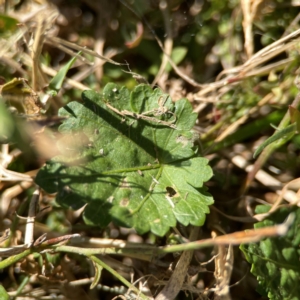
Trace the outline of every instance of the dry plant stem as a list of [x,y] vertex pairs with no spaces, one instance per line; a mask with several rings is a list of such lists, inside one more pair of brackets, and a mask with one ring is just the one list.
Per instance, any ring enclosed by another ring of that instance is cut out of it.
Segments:
[[1,56],[0,59],[1,62],[6,65],[13,69],[17,69],[16,70],[22,77],[26,77],[27,75],[27,71],[26,71],[22,68],[20,64],[11,58],[7,56]]
[[39,189],[36,189],[33,194],[30,203],[29,210],[27,219],[26,224],[25,234],[24,243],[27,244],[32,245],[34,241],[34,225],[36,214],[38,210],[39,200],[40,193]]
[[[242,65],[231,69],[222,71],[218,76],[216,82],[200,86],[203,88],[196,94],[200,99],[208,94],[221,88],[227,85],[231,85],[235,83],[240,80],[248,77],[249,71],[251,75],[255,74],[253,70],[259,65],[273,58],[279,54],[292,48],[297,46],[299,42],[297,38],[300,34],[300,28],[290,34],[278,40],[254,54],[253,56]],[[224,79],[220,79],[222,76],[228,74]]]
[[[78,60],[79,60],[85,64],[92,65],[94,64],[90,62],[86,59],[86,58],[80,55],[79,55],[75,52],[60,44],[54,45],[57,46],[55,47],[61,50],[72,57],[76,56]],[[51,45],[53,46],[52,43]]]
[[[261,183],[277,193],[278,194],[280,194],[280,190],[282,187],[282,183],[269,174],[263,170],[258,170],[258,171],[255,175],[255,179]],[[242,169],[243,169],[247,172],[251,172],[252,168],[253,170],[253,165],[249,165],[245,158],[239,155],[235,155],[235,156],[231,158],[231,162],[235,165]],[[296,195],[294,191],[290,190],[287,190],[284,195],[284,199],[290,203],[295,201],[296,197]]]
[[253,43],[252,27],[253,21],[257,12],[258,7],[261,3],[264,0],[242,0],[241,2],[241,6],[243,13],[243,20],[242,25],[243,25],[245,41],[244,45],[248,58],[252,56],[254,48]]
[[0,219],[2,219],[6,214],[8,210],[10,203],[13,198],[17,196],[21,193],[29,188],[33,185],[33,182],[31,181],[23,181],[5,190],[2,194],[0,200]]
[[215,239],[206,239],[189,243],[162,247],[157,251],[157,254],[178,252],[177,251],[193,250],[205,248],[217,245],[228,245],[230,244],[235,245],[239,245],[243,243],[250,243],[257,242],[267,237],[278,236],[282,236],[286,234],[289,228],[295,219],[294,215],[291,214],[284,223],[279,225],[250,230],[237,232],[216,237]]
[[[150,117],[144,114],[133,113],[133,112],[125,110],[120,111],[115,108],[112,106],[107,102],[106,101],[106,106],[113,111],[118,114],[124,117],[127,116],[132,117],[136,119],[142,119],[148,121],[153,122],[170,127],[176,129],[176,125],[174,124],[172,124],[176,121],[176,117],[173,122],[167,122],[154,117]],[[155,113],[154,111],[152,112],[151,110],[151,113]]]
[[[155,298],[155,300],[162,300],[175,299],[175,298],[180,291],[187,273],[188,268],[190,264],[191,260],[193,256],[193,251],[184,251],[181,256],[170,279],[163,289],[162,290]],[[192,241],[197,239],[199,232],[199,227],[193,227],[189,238]]]
[[213,205],[209,207],[211,208],[211,209],[216,211],[216,212],[229,219],[235,221],[246,223],[252,223],[256,222],[256,219],[252,217],[241,217],[233,216],[226,214],[214,206]]
[[[28,250],[30,245],[24,244],[20,245],[19,245],[6,248],[0,248],[0,258],[3,257],[10,257],[14,255],[20,254],[27,250]],[[0,264],[0,270],[1,268],[1,262]]]
[[[260,108],[266,104],[274,98],[274,94],[275,93],[271,92],[265,96],[258,102],[256,106],[252,107],[248,112],[232,124],[227,127],[215,140],[215,142],[219,142],[226,138],[229,135],[235,131],[240,125],[244,124],[251,115],[257,112]],[[279,88],[282,90],[290,87],[290,85],[292,81],[292,79],[288,78],[287,80],[280,84]]]
[[92,56],[97,57],[103,60],[112,64],[121,66],[126,64],[119,63],[112,60],[106,57],[102,56],[96,52],[88,49],[84,47],[78,45],[56,37],[47,37],[48,42],[52,45],[61,44],[72,49],[74,49],[78,51],[82,51],[82,52]]
[[[106,62],[100,59],[98,63],[94,63],[93,66],[86,66],[86,68],[80,71],[70,78],[70,80],[73,80],[79,82],[79,83],[85,79],[91,74],[100,66],[103,66]],[[105,57],[110,58],[110,59],[119,53],[116,49],[110,49],[105,53]]]
[[[271,154],[277,149],[276,144],[277,143],[272,143],[265,148],[259,156],[254,165],[253,169],[248,173],[246,181],[243,190],[244,194],[247,191],[256,174],[263,166]],[[278,127],[278,130],[282,129],[286,127],[290,121],[290,114],[288,110],[280,123]],[[292,102],[291,106],[298,108],[300,101],[300,92],[299,92],[296,97],[294,101]]]
[[62,258],[60,264],[64,274],[64,278],[65,284],[61,285],[61,290],[63,295],[64,294],[65,295],[64,299],[74,299],[79,300],[77,299],[84,300],[91,300],[91,297],[79,286],[71,286],[67,284],[67,283],[72,281],[76,279],[76,275],[74,274],[74,270],[72,266],[67,258],[63,259]]
[[[278,40],[259,51],[255,54],[247,61],[241,66],[239,71],[246,72],[263,63],[277,55],[297,45],[298,41],[293,39],[300,35],[300,29],[298,29],[290,34]],[[287,41],[292,40],[289,42]]]
[[46,28],[46,20],[43,20],[41,15],[38,21],[38,23],[37,28],[35,33],[34,42],[31,54],[32,60],[32,87],[35,92],[40,90],[42,86],[42,83],[40,82],[39,69],[39,60],[43,46],[43,44],[45,36],[44,36]]
[[244,47],[246,51],[247,57],[249,58],[252,56],[254,47],[253,46],[252,26],[253,16],[251,10],[251,0],[241,0],[241,6],[243,13],[243,19],[242,23],[244,31],[244,36],[245,40]]
[[[215,247],[218,254],[215,257],[215,270],[214,275],[216,279],[216,286],[213,290],[215,291],[215,295],[220,297],[216,299],[223,300],[231,300],[229,289],[230,280],[232,272],[234,259],[233,250],[232,244],[227,247],[224,245],[219,245]],[[213,239],[218,235],[213,230],[212,235]]]
[[149,250],[152,246],[148,244],[128,242],[123,240],[113,239],[97,238],[80,236],[82,237],[75,239],[74,238],[71,242],[72,245],[74,245],[82,247],[94,247],[109,248],[113,247],[120,248],[129,248],[134,249]]
[[[103,57],[105,41],[106,37],[107,28],[109,25],[111,18],[111,14],[114,10],[114,1],[101,1],[87,0],[83,0],[97,13],[96,23],[95,38],[94,51]],[[96,57],[93,63],[97,66],[95,69],[95,75],[97,80],[100,81],[103,76],[103,64],[98,63],[104,60]]]
[[294,19],[285,30],[284,35],[283,33],[283,37],[289,34],[290,34],[291,31],[294,30],[295,27],[298,27],[298,23],[300,19],[300,13],[298,13],[298,14]]
[[[207,239],[188,243],[157,248],[156,246],[147,245],[148,251],[144,248],[141,249],[144,256],[147,251],[149,258],[149,262],[154,256],[175,252],[200,249],[217,245],[226,245],[230,244],[234,245],[238,245],[242,243],[249,243],[256,242],[264,238],[278,235],[281,236],[285,235],[296,217],[292,214],[290,214],[285,222],[279,225],[244,231],[234,233],[216,237],[215,239]],[[91,258],[98,254],[120,254],[128,256],[130,252],[133,258],[137,251],[138,253],[138,248],[130,249],[127,253],[126,248],[119,249],[103,248],[105,249],[89,248],[83,248],[60,245],[51,246],[51,243],[59,242],[61,240],[67,241],[68,239],[77,236],[75,235],[71,235],[43,242],[32,249],[27,249],[29,245],[22,245],[6,249],[0,249],[0,257],[10,255],[9,259],[0,262],[0,269],[4,268],[12,264],[34,252],[47,251],[74,253],[81,255],[84,255]],[[17,253],[15,256],[10,256]],[[137,258],[141,258],[138,255]]]
[[[81,83],[71,79],[67,78],[65,78],[65,82],[71,86],[77,89],[82,90],[87,90],[91,89],[89,87],[84,85]],[[48,75],[52,76],[53,78],[57,73],[57,71],[43,64],[41,66],[41,70]],[[29,56],[24,53],[23,54],[21,57],[22,61],[25,65],[30,67],[31,65],[31,60]]]
[[35,22],[37,17],[37,16],[46,11],[48,16],[51,9],[52,11],[54,10],[54,6],[53,5],[49,5],[49,3],[44,2],[44,4],[40,5],[41,3],[41,1],[39,5],[35,5],[32,3],[30,3],[30,9],[25,11],[24,10],[18,11],[19,10],[10,11],[10,16],[16,18],[21,24],[24,23],[31,21]]
[[[290,192],[290,190],[288,190],[289,186],[289,185],[293,185],[294,183],[298,183],[300,182],[300,178],[298,178],[296,179],[291,181],[285,185],[279,194],[278,198],[277,199],[268,212],[269,213],[257,214],[253,216],[256,220],[261,221],[268,217],[270,214],[274,212],[279,208],[282,201],[285,197],[288,192]],[[299,194],[299,190],[298,192],[295,196],[295,201],[291,202],[290,201],[290,205],[299,205],[299,199],[300,201]]]
[[[173,61],[170,56],[165,53],[164,53],[166,57],[167,57],[168,61],[174,70],[177,75],[179,76],[188,83],[192,85],[193,86],[197,87],[202,88],[204,85],[197,82],[182,72]],[[162,43],[159,39],[156,34],[154,36],[159,46],[163,52],[164,52],[163,44]],[[148,26],[149,28],[149,25]]]
[[264,76],[269,75],[269,74],[271,71],[275,72],[280,71],[287,67],[288,64],[296,60],[295,59],[294,57],[290,57],[285,59],[284,59],[261,67],[248,72],[246,77],[260,76]]
[[[103,23],[101,16],[100,18],[101,12],[98,13],[96,34],[96,39],[94,47],[94,51],[102,56],[103,56],[104,50],[106,31],[106,26],[108,25]],[[99,63],[103,60],[99,58],[95,58],[94,64],[98,67],[96,68],[95,69],[95,74],[96,78],[98,81],[102,80],[103,74],[103,64]]]
[[239,80],[239,78],[243,78],[248,76],[248,73],[252,74],[254,74],[248,71],[255,69],[254,68],[282,53],[295,47],[299,44],[299,39],[296,40],[293,40],[286,44],[279,45],[274,48],[275,49],[271,49],[266,53],[262,53],[260,57],[259,57],[254,60],[251,59],[245,63],[237,76],[237,78],[230,78],[229,77],[228,82],[230,82],[234,80]]
[[[25,174],[12,171],[8,170],[1,165],[0,166],[0,180],[3,181],[29,181],[31,182],[33,180],[31,176]],[[4,176],[6,177],[3,177]]]
[[0,43],[0,57],[4,57],[7,53],[10,58],[11,56],[11,54],[16,52],[16,50],[12,50],[12,49],[16,49],[16,45],[19,40],[21,40],[27,31],[27,28],[19,28],[19,30],[14,34],[12,34],[8,40],[5,40],[5,43]]
[[168,55],[170,58],[172,51],[173,47],[172,28],[171,29],[170,15],[167,1],[165,0],[160,0],[159,5],[159,7],[162,12],[164,20],[165,28],[166,33],[167,37],[164,43],[164,53],[160,67],[160,68],[156,76],[151,85],[153,88],[157,82],[158,83],[161,87],[163,85],[159,82],[162,77],[168,62]]

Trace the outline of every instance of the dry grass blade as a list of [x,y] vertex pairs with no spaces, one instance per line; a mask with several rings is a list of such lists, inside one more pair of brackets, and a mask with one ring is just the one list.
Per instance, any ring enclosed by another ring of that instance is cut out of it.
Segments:
[[164,53],[162,61],[159,70],[152,83],[151,86],[154,87],[157,82],[158,82],[161,87],[164,88],[162,85],[161,78],[164,83],[165,79],[161,77],[163,76],[163,75],[168,62],[168,57],[170,57],[172,52],[173,47],[172,30],[171,26],[169,10],[167,1],[163,0],[161,0],[159,4],[160,10],[161,10],[163,15],[166,33],[166,39],[164,43]]
[[[193,256],[193,251],[184,251],[181,256],[170,279],[166,285],[162,290],[155,298],[155,300],[161,300],[174,299],[180,291],[187,273],[188,268],[190,264],[191,260]],[[199,232],[199,228],[195,227],[193,227],[193,228],[190,235],[190,239],[191,241],[196,240]]]
[[290,227],[293,223],[295,219],[295,216],[292,212],[283,223],[278,225],[248,230],[246,231],[240,231],[215,237],[215,238],[199,240],[200,241],[191,242],[179,245],[172,245],[159,248],[159,253],[172,253],[178,251],[182,251],[199,249],[219,245],[238,245],[246,243],[254,243],[259,241],[267,237],[284,236],[288,231]]
[[128,64],[120,63],[119,63],[109,58],[103,56],[92,50],[90,50],[85,47],[80,46],[74,43],[69,42],[65,40],[61,39],[57,37],[47,37],[47,38],[46,42],[51,44],[53,46],[61,44],[62,45],[78,51],[82,51],[82,52],[93,56],[101,59],[114,65],[123,66]]
[[[216,281],[216,286],[213,290],[215,293],[215,299],[222,300],[231,300],[229,285],[230,285],[230,281],[233,268],[234,256],[232,244],[227,247],[223,245],[220,245],[214,248],[217,248],[217,254],[215,257],[215,270],[214,274]],[[217,236],[215,232],[213,232],[213,236]]]
[[16,172],[9,170],[8,170],[0,165],[0,176],[1,181],[28,181],[32,182],[32,180],[33,180],[31,176],[21,173]]
[[[255,179],[257,180],[267,187],[279,194],[282,187],[282,183],[278,180],[263,170],[259,170],[255,175]],[[231,160],[234,164],[240,168],[244,169],[247,172],[251,173],[254,168],[254,165],[249,165],[245,158],[239,155],[235,155],[235,156],[231,158]],[[288,190],[284,195],[285,200],[291,202],[295,201],[296,194],[292,190]]]
[[294,194],[293,198],[285,195],[288,195],[293,191],[289,190],[290,185],[299,185],[300,181],[299,177],[296,179],[291,181],[286,184],[278,194],[279,194],[278,198],[272,206],[268,213],[261,214],[257,214],[252,217],[256,219],[256,220],[261,221],[265,219],[271,214],[273,213],[281,207],[281,205],[280,205],[284,199],[288,199],[289,205],[298,205],[298,207],[300,202],[299,193],[300,189],[299,188],[297,194]]
[[[236,82],[244,79],[250,76],[253,76],[253,74],[258,75],[258,74],[255,70],[255,68],[269,60],[275,57],[281,53],[295,47],[299,44],[299,39],[300,29],[299,29],[267,46],[253,55],[243,65],[232,68],[233,69],[223,70],[218,76],[216,82],[207,84],[202,86],[201,90],[195,96],[201,98],[209,95],[210,93],[218,91],[221,88],[228,85],[230,86],[236,84]],[[263,67],[260,72],[264,74],[265,70]]]
[[0,208],[0,218],[4,218],[4,215],[5,217],[7,213],[12,200],[12,199],[16,197],[29,188],[34,185],[33,181],[21,181],[21,182],[9,188],[2,192],[0,199],[1,200],[0,203],[1,203]]
[[241,0],[241,6],[243,13],[243,20],[242,25],[243,25],[245,41],[244,45],[247,55],[249,59],[252,55],[254,50],[253,41],[252,27],[253,21],[257,13],[259,6],[263,1],[264,0]]
[[45,12],[38,17],[37,22],[38,22],[36,31],[34,36],[34,40],[31,53],[32,61],[32,86],[34,91],[40,91],[42,87],[44,87],[46,83],[42,81],[43,76],[40,76],[39,67],[40,61],[40,57],[45,37],[47,29],[53,24],[54,20],[57,16],[58,15],[56,11],[57,10],[47,11],[47,16]]

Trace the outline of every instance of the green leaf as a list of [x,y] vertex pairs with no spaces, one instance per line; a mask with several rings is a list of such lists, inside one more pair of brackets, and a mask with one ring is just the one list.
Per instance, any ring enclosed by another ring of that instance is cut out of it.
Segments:
[[[291,212],[295,212],[296,218],[293,224],[289,230],[286,236],[275,238],[268,238],[257,243],[246,245],[241,245],[241,249],[244,253],[248,262],[252,263],[251,271],[257,278],[259,285],[258,291],[263,295],[267,295],[270,299],[279,300],[286,299],[295,300],[300,299],[300,287],[299,283],[300,271],[300,251],[299,247],[300,239],[300,233],[299,229],[300,223],[300,210],[298,207],[294,208],[283,208],[273,214],[263,221],[255,224],[255,228],[270,226],[277,224],[282,223]],[[268,211],[270,207],[268,206],[259,206],[255,213],[264,213]]]
[[6,15],[2,14],[0,14],[0,36],[2,37],[12,35],[10,34],[18,29],[17,25],[19,22],[18,20]]
[[291,121],[292,123],[296,123],[296,129],[299,134],[300,132],[300,114],[299,110],[290,105],[289,108],[290,115]]
[[10,298],[8,294],[2,285],[0,285],[0,299],[5,300],[9,300]]
[[90,290],[91,289],[95,288],[100,280],[103,268],[103,266],[102,266],[96,262],[92,261],[94,266],[95,271],[94,278],[90,286]]
[[273,143],[276,142],[279,144],[274,146],[277,147],[279,147],[293,137],[296,131],[296,124],[294,123],[280,130],[275,133],[261,144],[256,150],[253,156],[255,158],[262,152],[264,148]]
[[[175,47],[172,52],[171,57],[171,58],[176,65],[178,65],[185,57],[187,53],[188,49],[185,47]],[[170,72],[172,68],[169,62],[166,67],[166,71],[169,72]]]
[[12,136],[15,129],[14,121],[11,115],[1,100],[0,105],[0,120],[1,118],[0,127],[0,143],[7,143],[7,142],[11,137]]
[[112,220],[118,225],[133,227],[140,233],[150,231],[162,237],[178,221],[185,225],[191,224],[201,226],[205,220],[205,214],[209,213],[208,205],[214,203],[211,195],[207,193],[203,183],[211,178],[212,172],[207,159],[196,156],[194,146],[194,135],[192,131],[197,115],[193,113],[191,104],[184,98],[173,104],[169,96],[158,89],[153,91],[148,85],[139,85],[131,93],[124,87],[120,89],[114,84],[110,83],[104,89],[102,95],[92,91],[85,91],[82,96],[84,103],[72,102],[60,110],[59,115],[67,118],[59,128],[64,137],[57,143],[62,154],[48,162],[39,172],[35,181],[49,193],[57,193],[57,201],[60,205],[77,209],[86,204],[84,218],[86,223],[104,227]]
[[22,151],[24,155],[32,155],[32,150],[30,147],[30,137],[27,131],[27,125],[25,119],[19,118],[15,115],[10,113],[6,107],[4,103],[1,103],[1,96],[0,98],[0,121],[1,119],[0,126],[0,144],[12,143],[16,143],[17,145]]
[[69,70],[73,65],[75,62],[77,58],[81,53],[81,50],[78,54],[71,59],[70,59],[68,63],[62,67],[52,79],[49,84],[49,92],[50,94],[54,94],[60,90],[62,86],[64,80]]

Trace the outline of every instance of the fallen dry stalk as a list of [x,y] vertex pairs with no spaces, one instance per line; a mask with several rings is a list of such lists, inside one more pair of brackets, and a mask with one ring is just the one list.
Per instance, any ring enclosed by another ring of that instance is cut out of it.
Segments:
[[[250,76],[258,76],[259,74],[255,68],[272,59],[283,52],[298,47],[299,41],[300,29],[299,29],[286,36],[285,36],[271,44],[262,49],[249,58],[244,64],[230,69],[224,70],[219,74],[216,81],[202,86],[199,92],[195,95],[195,99],[200,98],[200,99],[207,96],[213,92],[217,92],[221,88],[228,85],[230,86],[238,81],[242,80]],[[260,69],[260,74],[264,74],[266,69],[269,66],[266,66]]]
[[[182,288],[191,260],[193,256],[193,251],[191,251],[187,250],[182,253],[180,258],[171,277],[165,286],[161,291],[155,298],[155,300],[162,300],[175,299],[175,298]],[[192,241],[196,239],[198,235],[199,231],[199,227],[193,227],[189,238]]]
[[245,231],[241,231],[216,237],[215,239],[206,239],[188,243],[184,244],[162,247],[160,248],[159,253],[172,253],[178,251],[187,250],[191,250],[200,249],[217,245],[238,245],[246,243],[252,243],[257,242],[267,237],[278,236],[284,236],[287,232],[289,228],[292,224],[294,222],[295,216],[294,214],[290,214],[284,223],[278,225],[249,230]]

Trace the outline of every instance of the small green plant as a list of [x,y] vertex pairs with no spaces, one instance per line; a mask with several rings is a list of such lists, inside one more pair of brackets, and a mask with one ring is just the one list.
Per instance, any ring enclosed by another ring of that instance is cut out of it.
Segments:
[[120,88],[114,84],[107,84],[102,94],[86,90],[82,95],[83,103],[71,102],[59,111],[59,116],[66,118],[59,129],[63,136],[58,143],[61,154],[47,162],[36,177],[36,183],[49,193],[57,193],[56,201],[62,206],[77,209],[87,204],[84,211],[84,218],[87,224],[105,226],[113,220],[116,224],[134,228],[140,233],[150,231],[163,237],[170,228],[175,226],[177,221],[184,225],[190,224],[200,226],[204,223],[205,214],[209,212],[208,206],[213,203],[212,197],[202,184],[211,178],[212,172],[207,159],[199,156],[194,145],[194,135],[192,131],[197,115],[193,113],[191,104],[185,99],[180,100],[173,104],[169,96],[158,89],[153,91],[148,85],[139,85],[131,93],[125,88]]
[[[295,220],[293,224],[286,235],[281,237],[268,238],[260,241],[261,242],[245,245],[241,245],[240,249],[242,250],[245,255],[247,260],[252,264],[251,271],[257,278],[259,284],[258,291],[262,294],[273,300],[290,299],[299,299],[300,292],[299,279],[300,265],[299,261],[300,255],[299,245],[300,241],[300,234],[299,230],[300,218],[300,209],[295,207],[291,208],[283,208],[271,215],[263,221],[255,224],[256,229],[268,226],[273,226],[284,221],[291,212],[295,212]],[[256,208],[256,213],[267,213],[271,207],[261,205]]]
[[[297,184],[300,142],[299,85],[295,79],[299,72],[299,37],[298,10],[289,1],[273,0],[271,6],[261,1],[164,1],[121,1],[71,1],[73,9],[66,14],[68,1],[47,5],[46,1],[2,1],[0,20],[0,143],[0,261],[0,299],[40,296],[72,298],[70,291],[79,298],[97,299],[110,298],[112,293],[123,294],[122,299],[141,299],[226,298],[251,300],[259,298],[248,275],[249,265],[259,285],[257,290],[264,299],[299,299],[299,207],[292,207],[297,199]],[[246,200],[256,198],[272,203],[281,188],[283,193],[270,208],[258,206],[254,217]],[[250,265],[242,264],[232,246],[239,245]],[[253,221],[255,229],[239,231],[243,222]],[[134,269],[123,263],[131,258]],[[201,271],[203,264],[209,264],[207,273]],[[136,86],[136,81],[149,84]],[[190,279],[190,270],[196,274]],[[163,89],[151,89],[157,85]],[[265,171],[269,176],[260,176]]]

